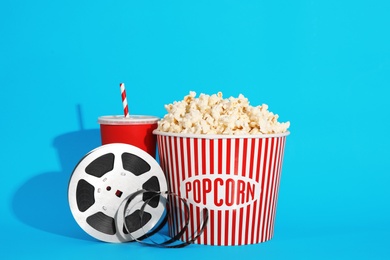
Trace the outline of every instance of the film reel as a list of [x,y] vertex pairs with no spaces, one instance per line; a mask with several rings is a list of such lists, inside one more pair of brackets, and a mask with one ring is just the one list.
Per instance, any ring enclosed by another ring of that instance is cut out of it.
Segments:
[[[141,190],[167,191],[167,183],[163,171],[155,159],[147,153],[137,147],[127,144],[115,143],[101,146],[93,150],[83,157],[73,171],[68,188],[68,199],[71,211],[76,221],[83,230],[93,237],[101,241],[117,243],[131,241],[144,235],[145,231],[151,230],[160,220],[164,213],[165,207],[161,197],[151,197],[146,192],[141,199],[148,204],[142,208],[142,218],[138,217],[141,209],[134,207],[124,215],[118,213],[124,199]],[[126,228],[122,224],[126,222]]]

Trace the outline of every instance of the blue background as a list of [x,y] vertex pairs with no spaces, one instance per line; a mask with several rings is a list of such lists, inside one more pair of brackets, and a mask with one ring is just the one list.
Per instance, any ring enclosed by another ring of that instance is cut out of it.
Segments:
[[[42,258],[63,259],[87,257],[94,259],[154,258],[185,259],[217,258],[226,259],[390,259],[389,157],[390,37],[390,1],[280,1],[216,1],[44,1],[2,0],[0,4],[0,95],[1,121],[0,259]],[[279,114],[281,121],[291,121],[291,134],[287,140],[274,237],[271,241],[256,245],[229,247],[218,247],[193,245],[177,250],[146,247],[138,244],[112,244],[96,241],[81,230],[73,219],[67,203],[67,185],[73,168],[85,153],[100,145],[97,116],[122,113],[119,82],[126,82],[130,113],[164,116],[164,104],[179,100],[191,90],[210,94],[222,91],[225,97],[244,94],[253,105],[268,104],[271,111]]]

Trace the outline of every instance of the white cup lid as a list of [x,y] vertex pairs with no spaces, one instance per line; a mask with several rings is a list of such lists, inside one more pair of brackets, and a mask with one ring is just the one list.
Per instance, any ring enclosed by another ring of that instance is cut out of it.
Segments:
[[118,125],[139,124],[149,124],[158,123],[156,122],[160,119],[159,118],[155,116],[141,115],[130,115],[129,117],[125,117],[122,115],[113,115],[111,116],[102,116],[98,118],[98,122],[99,124]]

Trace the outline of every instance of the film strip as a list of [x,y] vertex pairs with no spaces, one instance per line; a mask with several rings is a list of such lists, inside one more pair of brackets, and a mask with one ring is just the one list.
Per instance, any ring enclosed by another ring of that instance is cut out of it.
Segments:
[[91,151],[82,158],[75,168],[70,179],[68,189],[68,200],[73,217],[81,228],[87,233],[93,237],[104,242],[119,243],[134,241],[154,246],[176,248],[185,246],[192,243],[203,231],[207,223],[208,217],[207,209],[203,211],[203,222],[190,239],[186,241],[178,242],[188,226],[188,219],[184,225],[182,230],[173,236],[159,241],[155,240],[151,237],[160,231],[165,225],[169,219],[171,210],[179,210],[170,208],[168,201],[174,198],[180,201],[184,210],[184,216],[190,216],[187,201],[175,194],[168,192],[167,183],[162,169],[154,158],[142,150],[129,144],[116,143],[101,146]]
[[[122,219],[125,219],[127,214],[134,212],[133,208],[135,204],[140,203],[139,200],[134,200],[135,197],[142,194],[148,194],[149,199],[143,202],[141,208],[138,210],[139,222],[136,223],[143,223],[143,221],[145,210],[151,200],[159,198],[163,200],[164,205],[166,208],[166,214],[162,222],[156,224],[155,229],[148,232],[144,231],[144,235],[139,238],[132,238],[139,243],[160,247],[173,248],[180,248],[192,244],[203,232],[208,222],[208,211],[205,207],[202,211],[202,217],[201,224],[196,229],[194,233],[189,238],[185,239],[182,237],[189,227],[190,217],[189,207],[186,200],[178,195],[167,191],[166,192],[145,190],[140,190],[135,193],[125,200],[123,209],[118,211],[124,213]],[[182,206],[171,210],[184,210],[183,215],[185,219],[182,227],[178,233],[170,237],[166,235],[162,242],[160,238],[159,242],[151,237],[158,232],[166,223],[172,215],[169,207],[170,203],[167,202],[171,199],[176,199],[180,201]],[[124,225],[126,230],[131,234],[131,232],[127,222]],[[142,224],[136,229],[143,229]],[[130,223],[130,226],[133,227],[134,223]]]

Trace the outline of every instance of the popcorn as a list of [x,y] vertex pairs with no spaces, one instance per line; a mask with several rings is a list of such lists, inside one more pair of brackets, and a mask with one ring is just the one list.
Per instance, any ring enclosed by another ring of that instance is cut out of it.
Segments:
[[164,132],[192,134],[245,135],[249,134],[253,135],[282,133],[286,132],[290,125],[290,121],[284,122],[278,122],[278,115],[268,111],[268,105],[264,104],[255,107],[250,105],[248,99],[241,94],[236,98],[230,97],[224,100],[221,92],[211,95],[202,94],[196,99],[196,92],[190,91],[189,95],[185,96],[182,101],[176,101],[170,104],[164,106],[168,113],[158,122],[158,130]]

